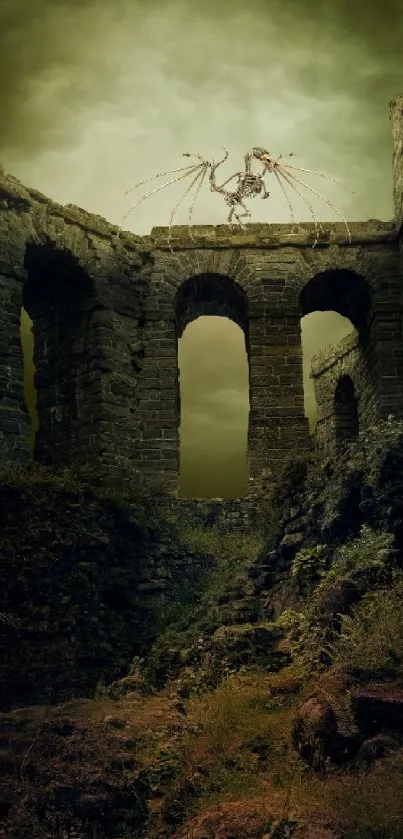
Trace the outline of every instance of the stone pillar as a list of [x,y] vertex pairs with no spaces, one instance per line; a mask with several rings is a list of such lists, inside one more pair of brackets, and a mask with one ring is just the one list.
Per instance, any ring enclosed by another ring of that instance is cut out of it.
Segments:
[[[403,294],[402,290],[403,282],[403,95],[399,95],[389,103],[390,120],[393,138],[393,190],[395,210],[395,221],[400,229],[398,245],[400,278],[397,278],[401,293],[397,296],[398,306],[393,319],[393,312],[389,324],[388,331],[396,335],[395,348],[390,344],[388,349],[380,347],[380,351],[385,360],[381,363],[380,376],[385,405],[391,408],[390,412],[403,416],[403,396],[402,389],[403,367],[403,344],[401,343],[403,334]],[[394,397],[392,378],[390,380],[390,394],[385,393],[389,386],[385,377],[389,375],[386,368],[390,370],[397,386],[397,391]],[[379,340],[383,343],[383,331],[378,324],[375,330],[377,334],[380,329]],[[398,344],[398,334],[400,329],[400,348]]]
[[393,189],[396,221],[399,226],[403,223],[403,95],[399,95],[389,103],[389,110],[391,126],[393,138]]
[[291,315],[263,317],[250,319],[249,324],[250,404],[249,439],[249,475],[253,482],[257,482],[271,472],[276,474],[292,451],[299,453],[307,452],[309,448],[309,436],[308,421],[304,413],[301,335],[299,315]]
[[[101,478],[105,482],[120,489],[138,486],[140,471],[140,455],[141,437],[138,407],[137,387],[141,376],[144,353],[142,333],[138,318],[101,308],[88,312],[88,320],[83,321],[83,334],[86,338],[86,356],[77,359],[75,370],[75,387],[77,446],[74,452],[74,461],[82,464],[94,474],[95,479]],[[79,346],[75,344],[75,348],[79,352]]]
[[121,486],[131,482],[138,472],[139,433],[136,423],[136,387],[138,372],[136,348],[138,342],[137,320],[100,307],[94,301],[84,301],[74,319],[71,315],[59,327],[46,316],[34,318],[37,398],[39,418],[39,431],[37,437],[36,458],[44,464],[69,465],[102,480]]
[[0,460],[7,460],[22,461],[30,459],[29,440],[29,433],[30,421],[24,398],[24,367],[20,333],[22,298],[22,282],[14,277],[0,274]]
[[378,409],[378,416],[385,418],[390,414],[403,417],[403,303],[401,281],[395,261],[390,266],[385,264],[374,291],[372,315],[370,324],[369,339],[371,354],[374,360],[374,376]]
[[401,309],[394,312],[375,312],[372,324],[372,338],[376,355],[377,389],[378,417],[385,418],[391,414],[403,418],[403,358],[402,325],[403,317]]
[[179,395],[177,336],[175,320],[147,320],[143,333],[144,339],[144,355],[141,374],[137,387],[138,420],[140,433],[140,458],[139,463],[142,474],[146,480],[162,481],[167,490],[177,494],[179,482],[179,442],[178,429],[180,418]]

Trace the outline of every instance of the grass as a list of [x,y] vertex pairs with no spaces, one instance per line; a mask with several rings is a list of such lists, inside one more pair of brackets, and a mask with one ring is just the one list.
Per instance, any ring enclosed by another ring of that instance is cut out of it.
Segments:
[[[214,566],[211,570],[203,595],[204,613],[209,612],[212,619],[221,624],[221,618],[225,612],[226,618],[225,622],[228,623],[231,616],[231,602],[236,600],[243,595],[247,579],[247,570],[261,550],[264,544],[262,537],[251,534],[223,534],[213,530],[208,532],[200,528],[185,527],[181,525],[180,530],[180,539],[193,550],[214,556]],[[234,623],[236,620],[236,609],[233,613]]]
[[[401,752],[377,762],[372,769],[356,775],[339,771],[330,774],[326,780],[310,778],[309,794],[322,798],[329,816],[339,827],[343,835],[351,839],[403,839],[403,756]],[[302,789],[301,796],[305,795]]]
[[[218,627],[224,624],[239,623],[239,615],[234,602],[243,598],[248,579],[246,571],[262,546],[261,538],[247,534],[229,535],[220,533],[214,530],[208,531],[180,522],[178,526],[178,537],[182,545],[186,546],[193,552],[205,556],[208,573],[196,585],[192,584],[193,597],[186,602],[176,602],[166,608],[166,627],[160,634],[147,659],[146,678],[149,683],[160,688],[170,679],[175,678],[178,674],[177,660],[181,659],[181,654],[190,649],[196,649],[204,637],[211,636]],[[203,690],[206,678],[208,688],[210,681],[209,674],[215,682],[215,676],[221,677],[221,668],[214,665],[205,672],[202,666],[190,673],[183,671],[182,675],[192,689]],[[170,657],[174,654],[175,660],[171,663]]]
[[[334,633],[329,643],[336,668],[317,670],[313,679],[304,658],[326,640],[321,626],[315,627],[315,605],[333,580],[331,569],[325,570],[321,549],[300,554],[300,570],[323,580],[301,605],[301,613],[282,614],[296,634],[293,665],[274,675],[263,671],[220,674],[215,686],[206,682],[201,692],[180,694],[178,680],[151,696],[130,695],[112,702],[101,684],[95,700],[79,700],[52,708],[27,708],[13,715],[14,723],[26,716],[29,724],[7,731],[9,743],[0,756],[3,760],[18,758],[17,772],[10,773],[10,783],[24,783],[26,815],[20,812],[20,826],[25,824],[25,833],[8,830],[9,839],[49,838],[32,826],[36,797],[46,795],[51,783],[68,786],[78,779],[81,788],[90,790],[106,784],[134,784],[140,771],[152,785],[146,839],[213,839],[262,839],[277,819],[284,822],[301,819],[308,825],[300,839],[327,834],[309,833],[312,824],[332,825],[346,839],[403,839],[403,750],[377,760],[370,769],[357,771],[328,767],[322,776],[314,775],[291,748],[291,727],[298,707],[309,694],[320,691],[333,705],[341,727],[348,732],[354,724],[347,682],[343,683],[342,670],[392,667],[403,673],[403,578],[396,573],[392,580],[384,579],[385,557],[392,543],[389,535],[365,526],[359,534],[332,552],[334,576],[356,575],[368,585],[367,593],[348,615],[341,616],[341,634]],[[170,651],[180,653],[210,627],[224,622],[222,606],[231,618],[231,603],[244,593],[247,570],[262,548],[262,538],[251,535],[228,535],[176,522],[181,540],[193,551],[215,558],[209,576],[200,584],[199,601],[176,605],[169,631],[159,651],[162,662]],[[58,718],[59,722],[72,718],[74,733],[63,739],[48,723]],[[52,839],[68,839],[55,821]],[[124,726],[105,724],[107,716],[123,718]],[[189,665],[189,673],[201,675],[201,664]],[[33,473],[30,481],[49,479]],[[333,522],[332,506],[324,512]],[[292,680],[303,684],[294,692]],[[285,692],[269,692],[282,685]]]
[[231,534],[225,534],[213,529],[206,530],[200,527],[194,527],[180,522],[179,533],[181,538],[192,550],[213,555],[216,559],[217,563],[216,573],[220,571],[220,576],[214,580],[216,586],[220,579],[231,580],[233,573],[239,571],[243,571],[255,558],[263,546],[262,537],[247,533]]
[[[341,662],[346,666],[373,669],[379,669],[391,667],[402,670],[403,658],[403,579],[399,580],[392,588],[384,588],[367,593],[351,614],[342,617],[342,627],[340,635],[334,644],[335,660]],[[371,637],[371,644],[367,642]]]
[[[185,739],[188,771],[194,773],[204,766],[202,787],[199,797],[201,805],[211,805],[223,800],[232,800],[242,796],[255,794],[264,789],[268,776],[276,786],[285,785],[289,777],[295,757],[289,745],[292,713],[289,709],[268,713],[268,697],[270,678],[264,672],[251,675],[230,675],[214,690],[190,700],[188,704],[188,716],[197,726],[199,733]],[[278,769],[279,763],[282,769],[280,775]]]
[[[379,761],[372,770],[356,775],[346,771],[329,771],[325,777],[317,777],[307,770],[290,746],[290,732],[296,709],[312,685],[305,684],[302,695],[270,697],[270,688],[287,682],[292,677],[284,672],[280,674],[252,673],[231,675],[215,689],[185,701],[185,714],[175,709],[176,700],[171,687],[152,697],[130,695],[119,701],[97,700],[77,700],[52,708],[26,708],[15,714],[14,755],[20,754],[18,766],[23,763],[26,812],[19,815],[21,828],[30,824],[30,809],[35,803],[35,795],[45,793],[50,776],[54,785],[69,785],[75,777],[83,788],[119,777],[129,785],[139,770],[145,773],[157,791],[153,826],[149,835],[153,839],[166,838],[166,825],[157,807],[178,807],[176,828],[181,839],[187,839],[186,830],[193,831],[194,839],[207,835],[204,824],[211,823],[213,837],[261,837],[275,819],[303,819],[309,824],[319,819],[342,827],[348,839],[403,839],[403,756],[396,755]],[[73,721],[75,732],[70,738],[57,739],[51,721]],[[125,720],[124,728],[104,723],[110,717]],[[68,839],[62,832],[62,822],[55,829],[52,839]],[[9,839],[25,839],[23,833],[15,832],[8,826]],[[45,824],[41,834],[30,828],[32,837],[45,835]],[[134,750],[125,746],[126,741],[135,743]],[[49,810],[49,831],[53,816]]]

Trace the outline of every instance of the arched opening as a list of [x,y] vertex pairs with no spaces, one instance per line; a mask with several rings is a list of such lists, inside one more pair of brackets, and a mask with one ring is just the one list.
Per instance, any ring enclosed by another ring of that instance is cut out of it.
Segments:
[[249,377],[246,298],[243,291],[230,279],[220,275],[208,274],[191,278],[182,285],[177,297],[177,324],[179,376],[178,393],[180,460],[179,493],[182,498],[237,498],[246,494],[248,483],[248,459]]
[[301,318],[301,334],[303,361],[304,412],[309,422],[310,433],[314,434],[316,429],[318,408],[316,400],[314,383],[311,373],[312,361],[314,357],[332,347],[336,347],[348,335],[356,334],[356,331],[350,319],[342,316],[336,311],[315,311]]
[[317,419],[317,408],[314,385],[311,375],[311,364],[313,356],[323,352],[327,354],[330,348],[335,348],[348,335],[356,335],[361,345],[365,348],[368,338],[368,322],[371,309],[371,297],[369,285],[363,277],[350,270],[328,270],[317,275],[305,285],[300,295],[301,323],[301,330],[303,357],[305,413],[309,420],[311,434],[315,432]]
[[247,457],[248,416],[249,412],[248,383],[248,365],[243,332],[235,323],[227,318],[201,316],[188,325],[179,341],[178,356],[180,380],[181,413],[179,430],[180,444],[180,496],[185,497],[210,497],[235,498],[245,494],[248,480]]
[[337,384],[334,396],[335,429],[336,437],[336,444],[338,449],[349,443],[353,442],[357,438],[359,431],[359,423],[357,403],[353,381],[349,375],[343,375],[339,380]]
[[[45,464],[69,464],[77,446],[84,445],[84,436],[79,432],[82,421],[80,406],[80,377],[89,372],[89,362],[85,338],[88,332],[92,293],[92,283],[70,251],[57,249],[52,243],[46,242],[40,245],[31,243],[27,246],[24,264],[27,271],[27,280],[24,287],[21,329],[23,335],[25,367],[24,371],[26,400],[31,416],[31,435],[34,439],[34,459]],[[36,395],[36,412],[34,405]]]

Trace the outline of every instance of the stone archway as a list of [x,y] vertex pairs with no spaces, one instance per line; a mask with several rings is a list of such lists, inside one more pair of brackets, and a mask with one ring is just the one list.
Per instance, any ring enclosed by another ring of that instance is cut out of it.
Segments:
[[365,340],[367,332],[372,305],[370,286],[366,279],[354,271],[345,269],[335,269],[317,273],[302,289],[299,302],[302,316],[310,314],[316,311],[334,311],[350,320],[359,333],[361,341]]
[[[248,337],[248,308],[246,294],[235,281],[221,274],[206,273],[195,275],[184,281],[177,292],[175,308],[176,312],[176,329],[178,342],[182,337],[186,328],[199,319],[209,317],[222,321],[222,329],[229,328],[228,320],[242,330],[248,366],[249,368]],[[177,419],[179,431],[179,479],[181,490],[189,484],[189,476],[183,478],[186,467],[186,447],[181,444],[187,440],[186,430],[182,433],[182,409],[180,388],[178,376],[177,391]],[[211,497],[208,484],[221,487],[220,491],[212,492],[213,497],[220,495],[231,497],[229,485],[225,476],[211,476],[210,483],[201,473],[199,482],[203,489],[202,493],[192,493],[192,497],[198,496]],[[225,458],[224,453],[221,449],[218,456],[222,470],[231,471],[229,460]],[[247,459],[248,437],[248,430],[246,427],[244,455]],[[211,447],[217,438],[215,434],[209,433],[204,435],[209,438]],[[207,452],[203,465],[208,472],[209,457]],[[245,490],[238,487],[237,496],[244,494]],[[247,473],[248,467],[246,463],[240,470]],[[198,459],[194,454],[193,460],[197,467]],[[218,466],[210,463],[210,471]],[[192,484],[197,485],[197,481],[194,476]],[[246,383],[249,376],[246,372]],[[186,490],[185,497],[190,493]]]
[[211,273],[197,274],[184,281],[178,291],[176,298],[176,313],[177,335],[181,336],[187,324],[201,315],[211,315],[228,317],[240,326],[244,332],[248,350],[248,303],[246,294],[240,286],[227,276]]
[[337,347],[347,338],[357,337],[357,333],[351,321],[334,311],[316,311],[301,318],[301,335],[303,363],[304,410],[309,422],[310,434],[314,435],[316,430],[318,406],[315,392],[314,377],[312,373],[312,365],[319,354],[329,352],[329,347]]
[[353,442],[358,437],[359,429],[359,420],[357,402],[354,385],[353,381],[349,375],[343,375],[339,380],[336,387],[334,395],[334,406],[336,445],[338,450],[346,444]]
[[90,382],[84,380],[91,368],[90,339],[91,299],[93,295],[92,282],[75,257],[67,250],[60,250],[51,243],[46,242],[42,244],[28,243],[24,262],[27,278],[23,291],[23,306],[33,324],[35,383],[37,399],[38,428],[35,442],[34,459],[46,465],[69,463],[80,457],[80,450],[84,452],[89,442],[88,437],[90,418],[88,414],[89,404]]
[[[52,382],[46,382],[46,364],[36,380],[41,389],[43,419],[52,408],[56,418],[59,405],[67,406],[65,388],[70,387],[72,407],[62,413],[66,420],[64,436],[54,423],[49,425],[49,447],[44,437],[37,452],[45,458],[90,463],[103,479],[132,487],[133,480],[158,478],[167,490],[175,492],[178,481],[177,332],[189,322],[185,287],[180,301],[181,317],[176,316],[175,301],[179,287],[195,274],[201,277],[198,314],[213,312],[211,307],[223,306],[218,313],[240,322],[237,314],[240,310],[247,342],[249,378],[249,477],[251,490],[277,470],[289,456],[309,446],[308,425],[304,415],[300,318],[315,311],[335,311],[351,320],[359,335],[358,346],[344,347],[317,372],[315,382],[326,390],[322,418],[331,433],[322,435],[325,451],[335,438],[333,399],[338,378],[347,372],[355,384],[361,427],[389,414],[403,416],[402,301],[401,235],[395,220],[352,222],[350,240],[341,222],[326,226],[315,251],[310,246],[312,225],[248,225],[246,231],[230,231],[227,225],[152,229],[150,236],[140,237],[118,229],[103,219],[71,205],[63,207],[0,171],[2,193],[0,251],[0,318],[3,337],[0,348],[0,459],[28,459],[28,422],[22,408],[23,382],[19,332],[21,304],[30,312],[29,291],[40,287],[42,274],[65,277],[60,289],[62,298],[72,277],[93,278],[97,300],[88,284],[85,299],[80,299],[81,285],[73,279],[72,286],[78,289],[75,324],[72,310],[62,327],[75,345],[70,384],[65,359],[61,352],[58,393],[52,393]],[[45,341],[46,309],[42,320],[39,308],[36,314],[36,343],[52,358],[54,333]],[[400,155],[396,156],[395,176],[397,219],[401,196]],[[232,282],[247,299],[247,312],[239,308],[229,289]],[[396,150],[402,129],[398,105],[393,126]],[[216,296],[218,285],[224,292],[224,299],[207,299],[210,286]],[[28,270],[26,299],[22,301],[22,287]],[[41,258],[54,264],[38,268]],[[24,253],[29,240],[25,267]],[[173,250],[167,235],[172,234]]]
[[[364,277],[354,271],[345,269],[341,270],[327,270],[316,275],[303,289],[300,296],[300,307],[303,315],[319,312],[334,312],[350,321],[353,330],[334,347],[329,344],[312,359],[312,370],[317,408],[316,446],[330,453],[339,450],[340,446],[357,436],[359,425],[367,426],[373,419],[375,382],[377,374],[377,360],[373,350],[372,329],[373,308],[371,289]],[[356,387],[360,398],[358,407]]]

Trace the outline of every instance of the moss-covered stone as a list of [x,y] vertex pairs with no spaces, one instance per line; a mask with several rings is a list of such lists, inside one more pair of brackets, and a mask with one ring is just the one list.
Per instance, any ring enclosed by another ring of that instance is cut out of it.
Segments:
[[55,702],[75,696],[92,695],[98,682],[107,683],[127,674],[132,658],[145,652],[174,612],[177,616],[199,597],[212,559],[182,544],[174,524],[166,522],[161,514],[141,504],[126,506],[98,497],[87,487],[51,474],[48,470],[37,469],[17,480],[4,479],[0,486],[1,537],[0,542],[0,705]]
[[276,644],[284,635],[283,630],[273,624],[221,626],[211,638],[213,650],[224,658],[229,667],[238,667],[242,665],[258,665],[267,669],[277,671],[285,662],[287,657],[276,650]]

